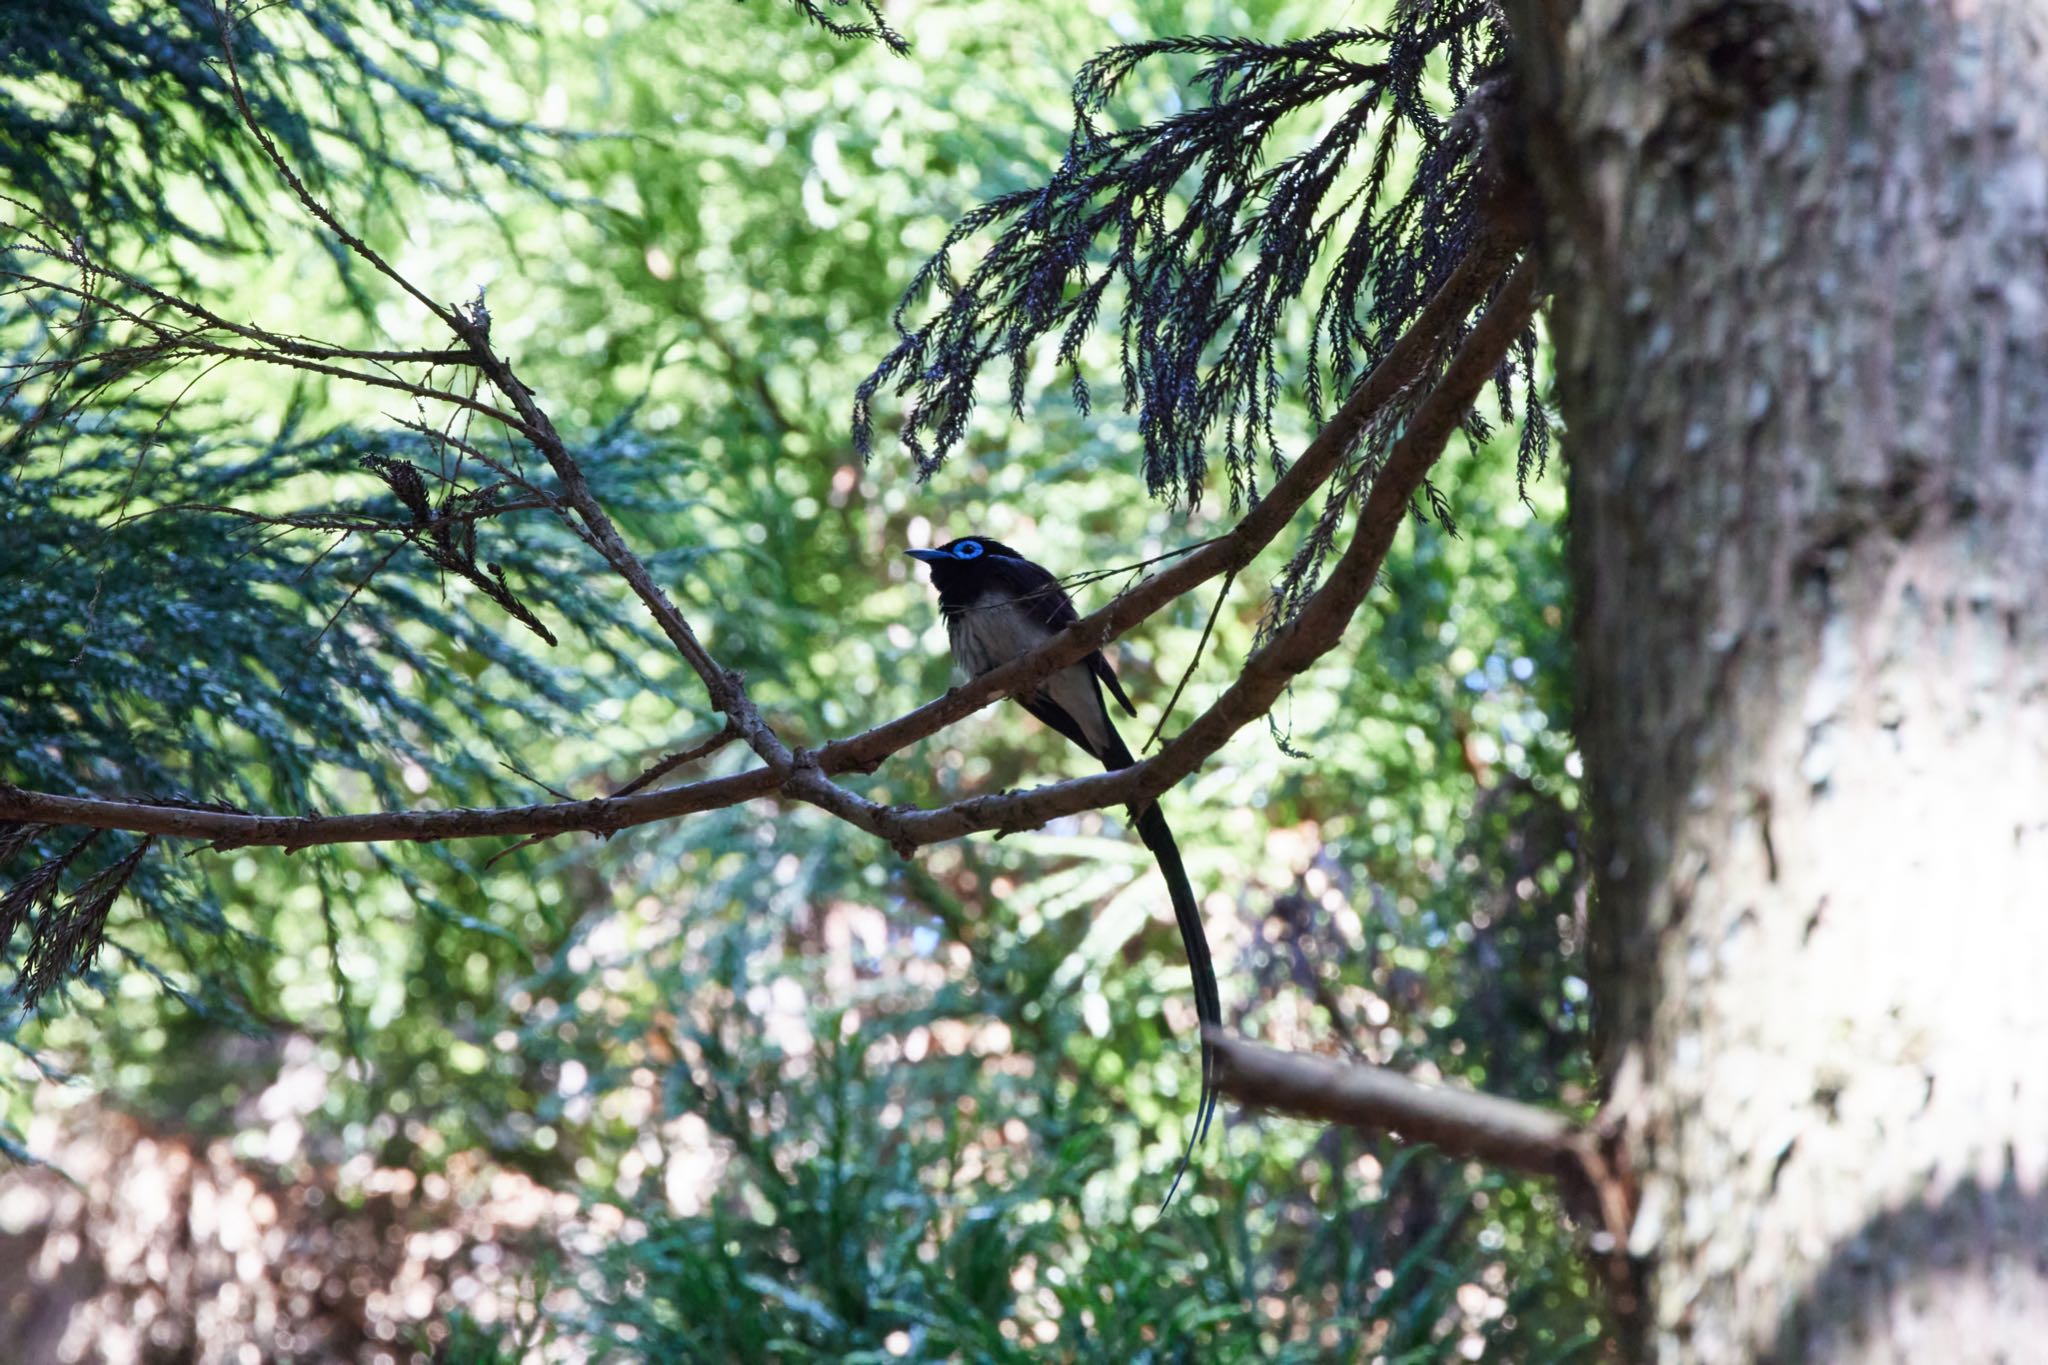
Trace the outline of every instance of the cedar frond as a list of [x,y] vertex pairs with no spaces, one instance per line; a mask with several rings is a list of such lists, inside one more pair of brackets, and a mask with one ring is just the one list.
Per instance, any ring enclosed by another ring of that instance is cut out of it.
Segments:
[[[1313,315],[1301,393],[1315,418],[1391,345],[1484,228],[1491,177],[1452,114],[1501,54],[1504,34],[1487,4],[1403,6],[1391,30],[1342,30],[1282,45],[1213,36],[1169,38],[1111,49],[1082,68],[1074,87],[1075,122],[1066,157],[1043,188],[1007,194],[966,214],[916,276],[897,317],[901,341],[857,392],[853,431],[863,453],[872,450],[875,398],[885,389],[907,400],[902,435],[926,478],[960,445],[975,405],[975,383],[986,366],[1007,361],[1011,406],[1022,413],[1030,355],[1038,342],[1051,338],[1084,411],[1092,393],[1079,365],[1083,343],[1114,295],[1125,407],[1137,413],[1149,490],[1192,507],[1207,486],[1210,449],[1220,442],[1234,504],[1256,497],[1262,470],[1284,464],[1274,418],[1285,389],[1284,324],[1294,308]],[[1180,54],[1205,60],[1191,83],[1204,99],[1161,120],[1128,130],[1104,127],[1112,100],[1141,63]],[[1292,152],[1284,145],[1306,114],[1321,118],[1323,130]],[[970,242],[993,238],[963,279],[954,259]],[[1403,153],[1418,156],[1421,170],[1406,181],[1396,172]],[[938,304],[929,317],[912,321],[911,310],[928,295]]]

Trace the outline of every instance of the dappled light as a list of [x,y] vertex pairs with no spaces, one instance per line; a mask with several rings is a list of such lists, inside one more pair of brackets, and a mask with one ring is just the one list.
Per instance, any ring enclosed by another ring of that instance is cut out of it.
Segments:
[[[190,211],[154,227],[86,176],[9,184],[9,381],[0,601],[22,641],[0,650],[0,797],[56,802],[1,825],[0,1338],[49,1361],[1441,1360],[1555,1362],[1602,1358],[1588,1219],[1556,1182],[1364,1131],[1250,1111],[1227,1099],[1163,1211],[1200,1099],[1197,999],[1168,888],[1138,828],[1153,797],[1170,821],[1213,952],[1227,1032],[1591,1118],[1587,864],[1563,629],[1567,604],[1533,273],[1454,112],[1496,36],[1480,7],[1424,22],[1384,5],[1404,66],[1364,70],[1394,39],[1363,31],[1329,51],[1231,46],[1284,90],[1371,103],[1312,182],[1375,225],[1386,272],[1304,250],[1261,278],[1274,379],[1243,388],[1207,503],[1192,410],[1164,437],[1118,403],[1118,329],[1082,327],[1044,356],[1018,341],[1020,406],[992,378],[919,369],[948,407],[869,385],[856,452],[854,396],[900,344],[895,307],[966,213],[1042,185],[1069,154],[1074,73],[1110,46],[1215,25],[1206,6],[577,4],[494,20],[465,3],[357,6],[363,31],[427,64],[337,83],[313,3],[228,9],[189,35],[192,70],[258,97],[175,133],[176,71],[134,108],[181,149],[139,184]],[[1135,703],[1127,787],[1067,786],[1099,769],[1018,708],[963,697],[925,574],[901,555],[974,531],[1029,550],[1089,613],[1154,594],[1102,636]],[[1135,56],[1097,120],[1154,121],[1187,111],[1206,49]],[[1306,43],[1331,17],[1312,6],[1264,2],[1232,22]],[[60,80],[0,65],[0,110]],[[1299,109],[1273,124],[1272,159],[1321,134]],[[1409,193],[1427,164],[1459,176],[1449,199]],[[943,468],[902,440],[945,420]],[[1290,311],[1292,294],[1328,288],[1333,312]],[[207,321],[149,292],[207,299]]]

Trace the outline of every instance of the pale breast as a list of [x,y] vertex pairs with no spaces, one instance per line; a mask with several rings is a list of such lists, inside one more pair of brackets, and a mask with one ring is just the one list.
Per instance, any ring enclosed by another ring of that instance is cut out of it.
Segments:
[[947,616],[947,625],[953,655],[970,676],[979,675],[1031,652],[1050,638],[1049,630],[1001,598],[985,596],[974,603]]
[[[977,676],[1032,652],[1052,637],[1053,632],[1002,598],[985,596],[966,608],[947,614],[947,628],[954,658],[970,676]],[[1038,688],[1039,695],[1055,703],[1076,721],[1098,754],[1106,751],[1109,725],[1096,682],[1084,663],[1062,669]]]

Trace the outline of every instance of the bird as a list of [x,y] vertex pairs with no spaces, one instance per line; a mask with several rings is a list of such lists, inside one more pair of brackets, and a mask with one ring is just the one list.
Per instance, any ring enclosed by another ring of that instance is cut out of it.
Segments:
[[[972,678],[1032,653],[1079,618],[1070,598],[1054,574],[1007,545],[982,535],[968,535],[934,548],[911,548],[905,553],[929,566],[955,662]],[[1215,1054],[1208,1029],[1221,1026],[1220,994],[1202,919],[1173,834],[1156,800],[1133,810],[1135,828],[1165,878],[1192,974],[1199,1022],[1202,1081],[1195,1121],[1161,1211],[1170,1205],[1209,1126],[1217,1105]],[[1014,698],[1025,710],[1114,772],[1136,762],[1114,725],[1103,689],[1131,716],[1138,714],[1103,652],[1099,648]]]

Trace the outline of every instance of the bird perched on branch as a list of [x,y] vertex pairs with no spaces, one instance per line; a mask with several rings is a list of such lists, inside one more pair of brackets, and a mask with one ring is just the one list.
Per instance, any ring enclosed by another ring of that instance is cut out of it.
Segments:
[[[906,553],[930,566],[955,661],[972,677],[1032,653],[1079,618],[1068,596],[1053,574],[1008,546],[985,537],[969,535],[934,549],[910,549]],[[1099,648],[1015,698],[1027,711],[1115,772],[1136,762],[1112,722],[1102,687],[1133,717],[1136,711]],[[1199,909],[1169,827],[1156,802],[1148,802],[1133,814],[1136,829],[1164,875],[1192,972],[1199,1022],[1204,1026],[1221,1025],[1220,996]],[[1202,1084],[1194,1126],[1162,1208],[1171,1202],[1196,1147],[1206,1135],[1216,1104],[1213,1050],[1206,1036],[1201,1039]]]

